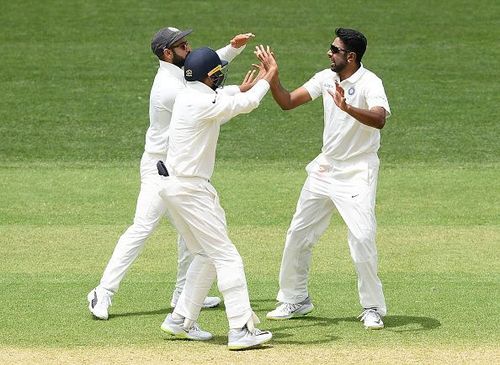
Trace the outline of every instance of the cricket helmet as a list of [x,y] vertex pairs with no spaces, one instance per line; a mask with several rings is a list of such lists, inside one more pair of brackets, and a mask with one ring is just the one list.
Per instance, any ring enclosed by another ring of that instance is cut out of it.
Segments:
[[221,86],[225,77],[227,61],[221,60],[217,53],[213,50],[207,47],[201,47],[190,52],[185,61],[184,68],[184,76],[187,81],[203,81],[207,76],[211,78],[214,83],[214,88]]

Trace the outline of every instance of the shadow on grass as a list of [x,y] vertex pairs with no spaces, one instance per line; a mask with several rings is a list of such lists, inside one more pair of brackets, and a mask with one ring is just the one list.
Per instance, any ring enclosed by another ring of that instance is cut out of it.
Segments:
[[[285,344],[320,344],[331,343],[342,338],[341,337],[332,335],[322,335],[321,338],[305,339],[301,339],[300,333],[317,333],[320,328],[333,328],[343,322],[350,322],[355,323],[362,330],[362,325],[357,317],[341,317],[337,318],[321,317],[310,315],[294,318],[289,320],[277,321],[273,321],[273,327],[271,330],[273,334],[273,342]],[[440,321],[434,318],[418,316],[390,315],[384,317],[385,331],[399,333],[403,333],[432,330],[441,326]],[[162,314],[166,314],[172,311],[170,308],[163,308],[158,310],[110,314],[110,319],[114,318],[134,316],[146,316]],[[252,306],[256,312],[268,311],[261,307],[269,307],[269,304],[275,303],[275,300],[253,300]],[[210,342],[216,344],[227,346],[227,335],[216,335]],[[215,308],[205,309],[203,311],[224,311],[224,306],[220,306]],[[263,329],[269,329],[265,322],[258,326]],[[271,343],[260,348],[262,350],[272,347]],[[259,313],[261,318],[265,318],[265,314]],[[172,338],[167,337],[168,340],[176,340]],[[185,341],[180,338],[179,341]]]
[[[343,322],[350,322],[354,323],[362,329],[362,325],[357,317],[341,317],[337,318],[319,317],[311,315],[294,318],[290,320],[278,321],[272,321],[276,327],[272,328],[273,336],[273,340],[279,343],[294,344],[319,344],[332,342],[342,337],[330,335],[326,338],[311,340],[292,340],[291,337],[296,337],[296,335],[291,334],[290,331],[294,332],[298,334],[303,331],[315,333],[320,328],[325,328],[329,327],[333,328]],[[388,331],[398,333],[404,333],[434,330],[442,325],[438,319],[422,316],[389,315],[383,318],[385,326],[384,331]],[[255,310],[259,312],[265,311],[264,308],[268,308],[267,310],[275,305],[276,300],[270,299],[265,299],[261,300],[253,300],[252,305]],[[259,313],[262,319],[265,314]]]
[[386,328],[394,332],[407,332],[426,331],[435,329],[441,326],[441,322],[436,319],[428,317],[407,316],[399,315],[392,315],[384,317],[384,323]]
[[[407,332],[426,331],[435,329],[441,326],[441,323],[436,319],[428,317],[407,316],[399,315],[390,315],[383,318],[384,324],[384,329],[394,332]],[[331,324],[336,325],[341,322],[352,322],[359,323],[359,319],[355,317],[344,317],[342,318],[333,318]],[[304,317],[300,319],[310,319],[315,318],[312,316],[310,317]]]
[[[171,308],[164,308],[156,310],[148,311],[129,312],[123,313],[109,314],[109,319],[122,317],[139,316],[147,316],[163,314],[165,315],[172,312],[174,310]],[[220,306],[212,308],[204,308],[203,311],[216,311],[220,310],[224,311],[225,307],[221,304]]]
[[117,318],[121,317],[140,316],[146,316],[162,314],[167,314],[172,311],[171,310],[170,308],[165,308],[161,309],[150,311],[129,312],[123,313],[109,314],[109,319]]
[[[310,333],[317,333],[319,328],[326,327],[333,328],[343,322],[353,322],[362,329],[362,325],[357,317],[345,317],[337,318],[309,316],[300,317],[282,321],[277,321],[284,324],[280,326],[272,329],[273,334],[273,338],[277,343],[292,344],[322,344],[332,342],[341,339],[341,337],[332,335],[322,336],[322,339],[304,340],[294,340],[293,337],[301,337],[288,332],[291,330],[298,334],[303,332]],[[402,333],[433,330],[441,326],[441,323],[436,319],[427,317],[407,316],[398,315],[396,316],[388,316],[384,317],[384,321],[385,327],[383,331]]]

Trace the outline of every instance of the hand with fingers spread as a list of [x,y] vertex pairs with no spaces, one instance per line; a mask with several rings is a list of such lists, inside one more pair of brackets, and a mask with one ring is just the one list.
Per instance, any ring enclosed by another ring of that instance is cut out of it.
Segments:
[[246,33],[242,34],[239,34],[232,38],[230,42],[231,46],[235,48],[240,48],[248,43],[250,39],[255,37],[256,36],[252,33]]
[[332,97],[335,103],[342,111],[346,111],[348,107],[345,96],[344,95],[344,90],[340,85],[338,82],[334,82],[336,87],[334,92],[331,88],[327,90],[328,92]]
[[[262,77],[262,73],[263,67],[260,65],[252,64],[254,68],[248,71],[245,76],[240,86],[239,87],[241,92],[243,92],[247,91],[253,87],[257,81],[261,79]],[[257,70],[258,68],[259,72],[257,74]]]
[[260,60],[262,65],[266,72],[265,76],[262,77],[270,83],[272,79],[276,77],[278,73],[278,66],[275,59],[274,55],[268,45],[265,48],[262,44],[258,46],[257,45],[254,53],[259,60]]
[[[380,132],[390,114],[390,108],[382,81],[377,75],[363,66],[362,59],[367,47],[367,39],[361,32],[350,28],[336,28],[332,39],[326,50],[325,69],[315,73],[300,86],[291,91],[282,86],[278,74],[270,84],[270,90],[274,99],[282,110],[291,110],[305,104],[321,98],[323,102],[323,143],[320,154],[306,166],[307,176],[301,192],[286,236],[279,277],[278,306],[265,316],[272,320],[285,320],[310,313],[314,308],[308,288],[310,262],[312,255],[312,247],[308,237],[313,236],[315,242],[328,225],[332,210],[338,210],[349,230],[348,244],[357,275],[359,301],[363,310],[360,318],[366,329],[375,330],[384,328],[382,317],[386,315],[387,309],[381,281],[377,274],[378,266],[376,242],[376,228],[375,207],[379,160],[377,153],[380,146]],[[259,45],[254,53],[265,65],[268,50]]]

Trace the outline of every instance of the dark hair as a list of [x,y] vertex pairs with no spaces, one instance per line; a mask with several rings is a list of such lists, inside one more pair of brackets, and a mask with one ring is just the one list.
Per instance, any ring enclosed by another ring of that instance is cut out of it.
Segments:
[[335,31],[336,36],[343,42],[348,51],[356,53],[356,61],[358,65],[359,65],[364,54],[366,50],[367,40],[365,36],[360,32],[353,29],[343,28],[337,28]]

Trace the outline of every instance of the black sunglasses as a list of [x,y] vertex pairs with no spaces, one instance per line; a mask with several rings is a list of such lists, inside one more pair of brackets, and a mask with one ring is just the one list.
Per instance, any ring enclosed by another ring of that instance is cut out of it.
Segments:
[[332,54],[335,54],[341,52],[350,52],[349,50],[340,48],[332,44],[330,46],[330,50]]
[[185,51],[187,50],[189,44],[188,41],[183,41],[185,42],[182,42],[176,45],[172,45],[172,46],[168,48],[172,50],[176,48],[180,48]]

